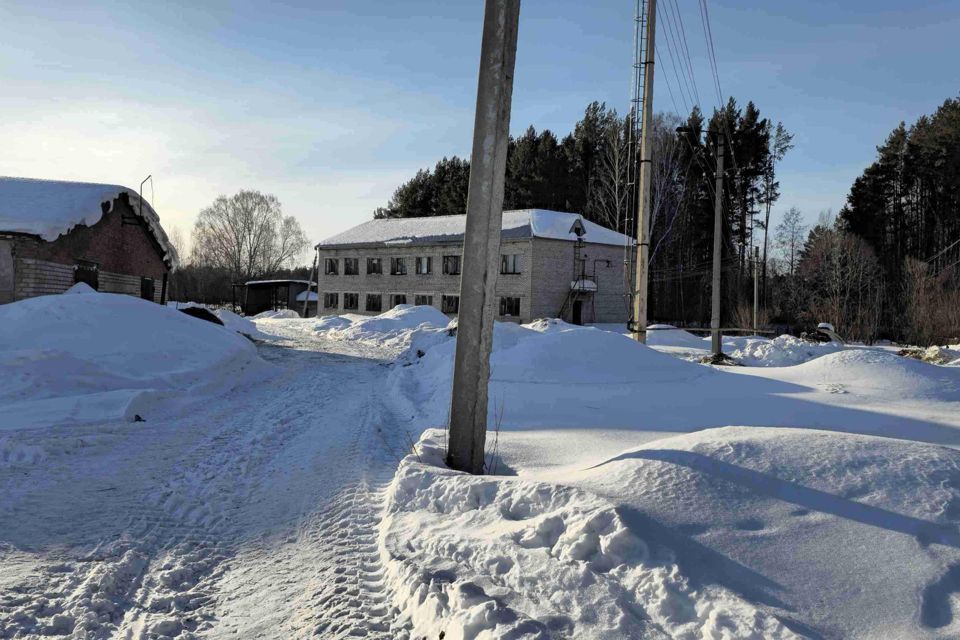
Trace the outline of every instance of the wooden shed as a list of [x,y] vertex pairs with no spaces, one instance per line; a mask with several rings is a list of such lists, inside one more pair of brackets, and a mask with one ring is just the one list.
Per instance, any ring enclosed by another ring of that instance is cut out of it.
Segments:
[[142,201],[135,190],[117,185],[0,177],[0,304],[41,295],[61,293],[78,282],[84,282],[99,291],[137,296],[160,303],[165,302],[168,275],[177,265],[178,257],[161,226],[157,214],[148,202]]

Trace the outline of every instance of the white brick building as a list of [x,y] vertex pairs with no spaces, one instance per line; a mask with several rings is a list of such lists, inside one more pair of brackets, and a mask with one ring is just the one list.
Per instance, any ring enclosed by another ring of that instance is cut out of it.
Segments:
[[[635,255],[634,242],[621,234],[583,219],[577,214],[538,210],[504,211],[501,238],[501,266],[497,281],[498,319],[526,322],[539,317],[560,317],[571,322],[626,322],[629,314],[628,284],[624,266],[625,256]],[[400,304],[424,304],[433,306],[453,317],[459,306],[460,269],[465,215],[421,218],[374,219],[319,243],[319,314],[349,313],[376,314]],[[583,234],[580,242],[572,227],[578,222]]]

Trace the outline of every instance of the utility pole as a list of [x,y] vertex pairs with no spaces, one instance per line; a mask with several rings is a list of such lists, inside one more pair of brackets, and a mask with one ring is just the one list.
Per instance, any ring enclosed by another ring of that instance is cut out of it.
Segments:
[[724,140],[722,132],[716,134],[717,148],[717,168],[716,172],[714,230],[713,246],[712,289],[711,340],[713,355],[722,355],[721,333],[720,335],[721,273],[722,227],[722,200],[723,178],[724,148]]
[[642,109],[640,177],[640,189],[638,195],[638,216],[637,235],[638,253],[636,265],[636,290],[633,302],[634,338],[640,342],[645,342],[648,310],[648,279],[650,207],[650,199],[652,164],[652,148],[650,141],[649,132],[652,120],[652,103],[654,83],[656,0],[647,0],[646,44],[643,70],[644,74],[644,83]]
[[[309,297],[311,290],[311,280],[313,279],[314,273],[317,267],[319,250],[315,248],[315,254],[312,267],[311,268],[308,277],[308,285],[305,294],[305,298],[301,316],[306,318],[308,309]],[[318,289],[317,294],[317,307],[319,310],[319,278],[317,282]]]
[[753,290],[753,334],[757,336],[758,326],[758,309],[759,287],[759,246],[754,246]]
[[486,0],[481,50],[471,166],[469,182],[453,384],[447,462],[451,468],[477,474],[484,472],[484,450],[488,404],[489,360],[493,338],[495,290],[498,273],[506,161],[520,4],[520,0]]

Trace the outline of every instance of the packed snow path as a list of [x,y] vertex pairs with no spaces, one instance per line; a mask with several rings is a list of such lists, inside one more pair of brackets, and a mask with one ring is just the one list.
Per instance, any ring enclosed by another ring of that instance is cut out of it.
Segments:
[[393,629],[376,548],[376,529],[383,487],[391,477],[403,445],[390,439],[399,430],[379,428],[395,420],[377,394],[384,363],[355,345],[323,345],[305,331],[277,345],[261,345],[260,355],[280,369],[271,379],[245,385],[187,413],[144,416],[147,421],[0,432],[0,637],[69,636],[82,638],[195,637],[403,637],[403,630]]

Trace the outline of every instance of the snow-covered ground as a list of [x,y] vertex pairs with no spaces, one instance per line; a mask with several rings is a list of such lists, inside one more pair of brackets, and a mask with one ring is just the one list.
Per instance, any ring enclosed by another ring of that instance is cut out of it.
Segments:
[[[0,637],[68,636],[75,638],[234,637],[242,638],[347,637],[403,637],[393,631],[375,542],[381,493],[406,445],[393,427],[404,424],[380,392],[385,352],[349,343],[326,343],[313,332],[314,318],[257,321],[275,339],[257,345],[227,329],[133,298],[92,293],[84,296],[56,296],[0,306],[4,331],[0,340],[5,426],[10,426],[9,398],[19,395],[56,408],[78,393],[114,389],[137,394],[142,387],[173,389],[192,398],[188,404],[164,397],[143,408],[140,423],[112,411],[78,421],[73,414],[49,411],[46,423],[0,430]],[[180,383],[195,377],[218,381],[215,386]],[[259,371],[257,376],[242,376],[236,354],[242,354],[242,366]]]
[[[570,326],[557,320],[496,325],[487,448],[490,476],[466,476],[443,466],[456,325],[432,309],[404,306],[375,317],[351,316],[302,319],[271,313],[251,320],[220,315],[224,328],[131,298],[89,294],[46,298],[0,307],[0,322],[16,334],[0,337],[0,393],[16,418],[0,434],[0,637],[349,637],[477,639],[512,638],[930,638],[960,636],[960,367],[903,358],[887,349],[820,347],[785,339],[731,338],[724,345],[750,367],[716,368],[684,360],[708,343],[679,329],[658,332],[649,349],[614,331]],[[137,423],[129,411],[63,412],[70,398],[118,392],[137,400]]]

